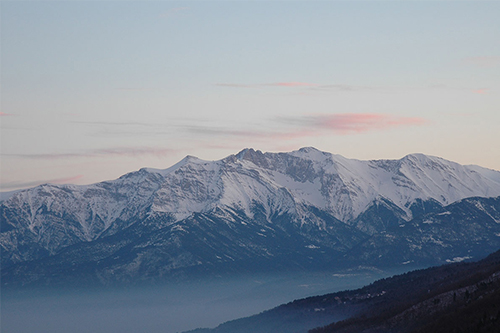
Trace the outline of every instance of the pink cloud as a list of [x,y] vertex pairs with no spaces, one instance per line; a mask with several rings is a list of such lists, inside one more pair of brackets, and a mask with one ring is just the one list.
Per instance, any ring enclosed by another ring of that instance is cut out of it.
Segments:
[[397,127],[422,125],[427,122],[425,119],[416,117],[405,117],[382,114],[375,114],[366,113],[362,114],[338,114],[309,116],[292,119],[281,120],[290,124],[296,124],[295,129],[281,132],[258,132],[253,134],[253,136],[269,139],[284,140],[289,140],[306,137],[311,137],[332,134],[343,135],[360,133],[377,130],[384,130]]
[[6,113],[2,112],[0,112],[0,116],[12,116],[13,114]]
[[360,133],[375,130],[379,130],[402,126],[422,125],[427,122],[424,118],[410,117],[401,117],[382,114],[345,114],[323,115],[317,116],[312,119],[315,127],[325,129],[340,134]]
[[478,94],[487,94],[489,90],[490,89],[475,89],[477,90],[472,90],[473,93]]
[[397,127],[421,125],[427,122],[425,119],[416,117],[403,117],[380,114],[343,114],[321,115],[301,117],[294,119],[281,120],[296,125],[296,129],[280,132],[257,132],[252,135],[266,139],[287,140],[291,140],[299,138],[320,136],[331,134],[343,135],[350,134],[355,134],[377,130],[384,130]]
[[406,126],[416,126],[426,124],[427,120],[416,117],[405,117],[382,114],[377,114],[366,113],[362,114],[338,114],[283,118],[274,120],[281,123],[281,128],[273,130],[254,130],[250,129],[240,130],[226,130],[222,128],[197,128],[195,133],[208,135],[216,137],[231,137],[230,142],[222,144],[216,148],[226,148],[229,143],[232,147],[237,142],[245,142],[245,144],[250,140],[281,142],[282,146],[285,142],[303,138],[333,135],[339,135],[360,134],[365,132],[387,130],[394,128]]

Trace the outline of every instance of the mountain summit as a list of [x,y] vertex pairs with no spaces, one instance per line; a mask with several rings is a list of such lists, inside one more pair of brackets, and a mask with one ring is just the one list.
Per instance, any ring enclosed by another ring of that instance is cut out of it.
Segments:
[[[176,272],[215,270],[224,267],[231,270],[273,266],[279,261],[281,266],[323,266],[364,248],[376,252],[377,244],[370,243],[377,239],[387,246],[386,242],[379,239],[396,232],[397,246],[409,249],[402,261],[432,260],[442,262],[455,257],[481,255],[488,247],[500,245],[496,231],[500,236],[498,202],[485,199],[500,196],[500,172],[476,166],[465,166],[436,157],[419,154],[408,155],[399,160],[380,160],[364,161],[349,159],[308,147],[287,153],[268,153],[247,149],[218,161],[206,161],[189,156],[168,169],[143,168],[114,180],[90,185],[43,185],[17,193],[0,204],[1,223],[0,244],[2,251],[3,281],[12,281],[10,277],[30,273],[34,280],[45,279],[50,270],[63,267],[69,262],[81,273],[84,265],[86,274],[102,281],[111,279],[156,278]],[[486,248],[461,246],[446,247],[446,228],[436,232],[441,235],[422,235],[419,241],[413,235],[404,235],[405,226],[415,228],[417,220],[426,214],[440,214],[452,218],[461,211],[448,211],[446,207],[477,196],[470,219],[474,220],[474,214],[487,214],[492,221],[482,219],[480,229],[488,230]],[[445,239],[438,255],[428,253],[422,242],[438,236]],[[359,253],[360,258],[370,258],[367,254]]]

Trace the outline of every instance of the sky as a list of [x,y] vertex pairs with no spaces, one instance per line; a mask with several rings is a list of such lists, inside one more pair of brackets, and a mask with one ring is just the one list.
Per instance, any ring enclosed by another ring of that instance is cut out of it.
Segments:
[[252,148],[267,152],[291,151],[307,146],[356,159],[398,159],[410,153],[422,153],[437,156],[463,164],[475,164],[500,171],[500,1],[195,1],[7,1],[0,1],[1,54],[0,61],[0,191],[9,191],[48,183],[88,184],[115,178],[143,167],[167,168],[190,154],[206,160],[218,160],[246,148]]

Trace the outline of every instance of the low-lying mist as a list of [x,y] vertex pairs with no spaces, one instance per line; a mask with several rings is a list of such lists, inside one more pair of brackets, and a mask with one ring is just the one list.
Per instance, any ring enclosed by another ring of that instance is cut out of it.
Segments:
[[370,283],[377,279],[398,273],[368,270],[360,270],[346,274],[337,274],[332,272],[261,275],[178,284],[158,287],[137,287],[129,289],[87,290],[58,290],[16,291],[8,290],[2,292],[1,315],[1,329],[2,333],[43,332],[60,333],[107,332],[156,332],[169,333],[180,332],[201,327],[214,327],[223,322],[234,319],[255,314],[295,299],[349,289],[354,289]]

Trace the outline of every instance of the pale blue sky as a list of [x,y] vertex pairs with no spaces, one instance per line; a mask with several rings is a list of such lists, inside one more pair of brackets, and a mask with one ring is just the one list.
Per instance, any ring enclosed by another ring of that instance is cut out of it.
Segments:
[[1,1],[1,190],[5,191],[46,182],[85,184],[113,178],[142,167],[167,168],[188,154],[210,160],[219,159],[247,147],[268,151],[288,151],[308,146],[358,159],[400,158],[408,153],[421,152],[468,164],[476,164],[500,170],[500,1],[394,2],[362,1],[302,2],[274,1],[181,1],[85,1]]

